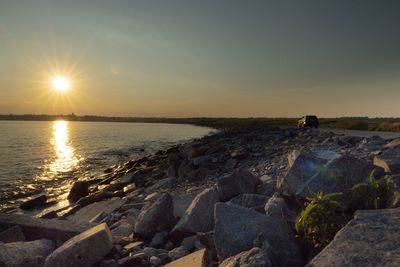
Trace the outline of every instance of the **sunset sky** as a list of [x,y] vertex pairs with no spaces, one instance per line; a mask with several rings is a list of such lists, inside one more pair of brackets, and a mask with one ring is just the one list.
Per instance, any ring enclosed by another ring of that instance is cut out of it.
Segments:
[[[0,114],[44,113],[51,114],[67,113],[130,116],[188,117],[197,116],[230,116],[297,117],[308,113],[322,116],[400,116],[400,1],[335,0],[329,1],[281,1],[249,1],[219,0],[183,1],[164,0],[156,1],[112,0],[80,1],[32,0],[28,1],[0,0]],[[72,88],[64,92],[54,90],[51,85],[55,76],[67,77]]]

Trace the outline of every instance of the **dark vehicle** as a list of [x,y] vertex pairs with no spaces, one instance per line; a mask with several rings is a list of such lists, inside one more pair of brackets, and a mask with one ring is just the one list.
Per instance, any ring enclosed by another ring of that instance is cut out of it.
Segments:
[[318,128],[319,126],[319,124],[317,116],[312,115],[308,115],[303,117],[298,121],[298,127],[302,128],[307,127],[313,127]]

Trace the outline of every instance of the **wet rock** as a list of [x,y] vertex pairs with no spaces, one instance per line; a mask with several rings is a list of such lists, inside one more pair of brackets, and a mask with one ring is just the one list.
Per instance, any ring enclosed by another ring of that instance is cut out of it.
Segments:
[[308,266],[397,266],[400,261],[400,226],[399,222],[400,218],[400,208],[395,209],[373,210],[360,210],[356,212],[354,218],[341,230],[337,233],[333,241],[326,247],[315,257],[311,261]]
[[79,210],[74,214],[67,219],[79,222],[88,222],[94,218],[94,217],[103,212],[107,214],[109,214],[119,208],[124,204],[126,203],[126,200],[122,199],[118,197],[114,198],[93,203],[84,207]]
[[219,197],[221,201],[226,201],[240,194],[249,193],[254,193],[257,185],[259,181],[256,177],[249,172],[243,169],[236,169],[232,175],[220,178],[217,182],[217,190]]
[[67,198],[70,201],[68,202],[74,203],[79,200],[79,199],[88,195],[89,195],[89,182],[85,181],[77,181],[76,183],[75,181],[71,188],[69,194]]
[[13,242],[24,241],[26,240],[21,228],[18,226],[13,226],[1,232],[0,233],[0,242],[7,243]]
[[0,214],[0,224],[4,227],[11,227],[16,225],[20,227],[27,240],[43,239],[41,238],[53,240],[59,239],[64,241],[88,229],[90,224],[82,223],[77,223],[65,220],[49,219],[42,219],[24,215]]
[[194,267],[200,267],[209,266],[210,261],[211,261],[209,256],[206,250],[202,248],[202,250],[197,251],[179,259],[169,263],[164,266],[169,267],[189,267],[187,266]]
[[215,216],[214,239],[218,257],[220,261],[244,251],[251,249],[257,241],[258,242],[257,246],[270,247],[271,251],[270,259],[273,266],[303,266],[302,258],[298,248],[287,225],[281,221],[269,216],[264,215],[249,209],[233,204],[217,203],[215,206]]
[[180,246],[170,251],[168,254],[171,259],[174,260],[181,258],[189,254],[189,252],[187,248],[183,246]]
[[268,196],[255,194],[242,194],[233,198],[228,202],[231,203],[242,206],[247,208],[251,208],[255,207],[264,206],[267,201],[269,198]]
[[37,208],[42,207],[47,204],[47,196],[45,195],[41,195],[32,198],[20,204],[20,208],[24,210],[29,210]]
[[0,266],[15,267],[28,266],[37,267],[42,266],[45,258],[55,249],[55,245],[53,241],[48,240],[44,239],[34,240],[36,241],[24,242],[0,243]]
[[47,257],[44,266],[46,267],[83,266],[81,267],[91,266],[105,256],[113,247],[113,242],[110,231],[105,223],[103,223],[88,230],[72,238],[63,244]]
[[234,256],[227,258],[218,266],[221,267],[271,267],[273,266],[270,261],[268,253],[264,250],[261,249],[257,247],[255,247],[247,251],[243,252],[242,252]]
[[206,232],[212,230],[214,225],[214,204],[219,201],[217,192],[214,187],[209,189],[206,189],[200,193],[195,197],[190,205],[187,209],[184,215],[171,232],[171,236],[182,238],[186,236],[191,235],[197,232]]
[[156,233],[162,231],[170,231],[175,224],[176,220],[174,216],[173,206],[173,202],[171,197],[168,193],[164,193],[152,203],[148,203],[145,207],[143,207],[139,215],[135,224],[134,232],[139,235],[147,237],[152,237]]

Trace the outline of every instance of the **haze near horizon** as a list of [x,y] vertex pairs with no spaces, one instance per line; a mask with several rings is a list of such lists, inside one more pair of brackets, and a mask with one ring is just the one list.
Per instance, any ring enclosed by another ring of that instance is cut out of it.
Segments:
[[398,32],[400,3],[396,1],[206,1],[191,2],[187,1],[58,1],[42,0],[22,1],[0,0],[0,114],[43,113],[53,114],[68,113],[118,116],[194,117],[198,116],[257,117],[297,117],[306,114],[315,114],[322,117],[345,116],[399,116],[400,52],[400,36]]

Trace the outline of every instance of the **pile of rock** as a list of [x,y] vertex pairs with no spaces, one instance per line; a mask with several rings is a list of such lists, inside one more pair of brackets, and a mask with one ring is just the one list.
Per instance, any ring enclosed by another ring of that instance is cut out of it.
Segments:
[[[366,265],[371,262],[375,265],[388,265],[399,262],[400,245],[395,240],[398,236],[399,230],[397,225],[400,209],[378,211],[358,212],[355,217],[320,254],[313,259],[301,248],[294,230],[294,221],[302,209],[301,202],[315,192],[327,193],[347,190],[355,184],[367,179],[371,171],[375,169],[375,175],[386,179],[391,189],[387,207],[396,209],[400,204],[400,184],[397,154],[400,150],[400,142],[396,140],[390,142],[379,138],[359,138],[339,136],[329,133],[300,129],[259,128],[249,130],[241,129],[233,131],[222,132],[159,152],[154,155],[130,161],[106,170],[104,176],[95,181],[81,181],[73,184],[68,198],[72,204],[67,208],[41,213],[44,218],[57,217],[53,219],[42,219],[19,215],[0,215],[0,222],[0,247],[0,263],[9,266],[121,266],[239,266],[303,266],[308,263],[313,266]],[[27,253],[17,253],[23,250]]]

